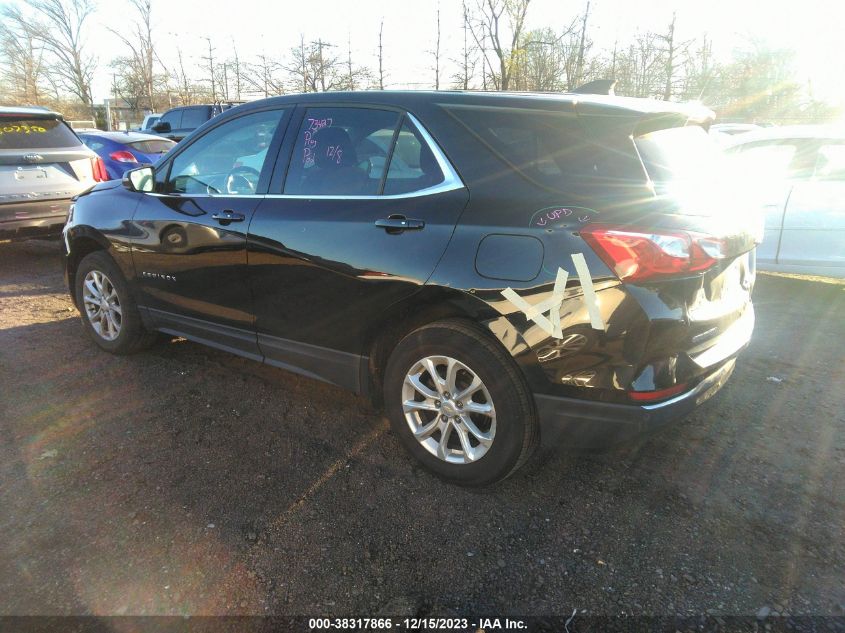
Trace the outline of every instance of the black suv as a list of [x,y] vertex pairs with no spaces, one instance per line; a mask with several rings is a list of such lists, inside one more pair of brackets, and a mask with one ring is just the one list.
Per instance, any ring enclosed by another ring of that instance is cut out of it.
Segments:
[[427,92],[358,92],[285,96],[243,105],[207,122],[155,166],[129,171],[123,182],[101,184],[77,200],[65,230],[67,281],[88,333],[105,350],[120,354],[141,350],[159,332],[180,336],[366,394],[384,407],[399,438],[413,455],[446,479],[468,484],[486,484],[507,476],[524,463],[540,440],[590,446],[624,441],[678,418],[715,393],[728,377],[753,328],[754,249],[760,227],[722,186],[718,153],[705,131],[712,113],[671,103],[609,97]]
[[151,132],[177,142],[214,117],[235,106],[236,102],[221,103],[179,107],[168,110],[151,126]]

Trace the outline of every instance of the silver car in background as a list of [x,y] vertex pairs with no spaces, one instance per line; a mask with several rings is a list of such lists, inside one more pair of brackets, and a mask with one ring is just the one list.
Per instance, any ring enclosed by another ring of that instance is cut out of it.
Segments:
[[15,239],[59,235],[65,222],[72,197],[90,188],[97,182],[108,179],[101,159],[86,147],[58,113],[35,107],[0,107],[0,239]]
[[751,189],[757,204],[762,207],[765,218],[765,232],[763,243],[757,248],[757,266],[762,270],[840,277],[845,277],[845,129],[806,125],[765,128],[736,136],[725,148],[736,172],[742,175],[745,185]]

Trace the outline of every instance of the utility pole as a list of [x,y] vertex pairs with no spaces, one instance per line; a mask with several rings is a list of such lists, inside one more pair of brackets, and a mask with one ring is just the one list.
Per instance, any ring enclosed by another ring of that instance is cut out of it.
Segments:
[[379,89],[384,91],[383,55],[383,42],[382,38],[383,34],[383,26],[384,20],[382,17],[380,24],[379,37],[378,42],[378,46],[379,84]]
[[435,90],[440,90],[440,47],[441,39],[440,16],[440,9],[438,4],[437,13],[437,31],[436,38],[435,61]]

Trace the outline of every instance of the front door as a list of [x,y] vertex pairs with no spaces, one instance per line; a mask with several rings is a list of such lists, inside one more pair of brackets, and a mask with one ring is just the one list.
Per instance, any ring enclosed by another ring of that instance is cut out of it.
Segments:
[[290,128],[297,136],[284,142],[291,159],[285,181],[275,196],[272,192],[254,215],[249,238],[250,281],[254,295],[259,346],[268,363],[295,369],[356,390],[361,357],[376,320],[394,303],[413,293],[429,278],[445,249],[468,198],[466,189],[427,133],[411,116],[394,110],[359,107],[317,107],[304,109],[299,126]]
[[138,301],[160,329],[259,358],[254,330],[252,298],[246,282],[246,233],[251,219],[263,196],[273,161],[267,159],[274,135],[281,132],[284,111],[276,109],[251,113],[223,122],[174,155],[157,173],[157,193],[143,194],[133,218],[132,252],[139,292]]

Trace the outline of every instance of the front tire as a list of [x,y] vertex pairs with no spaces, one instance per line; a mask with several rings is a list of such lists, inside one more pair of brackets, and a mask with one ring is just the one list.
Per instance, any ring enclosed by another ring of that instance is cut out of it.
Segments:
[[111,353],[121,355],[130,354],[150,346],[157,336],[144,328],[139,311],[130,293],[125,279],[115,262],[104,252],[96,251],[83,258],[76,271],[75,288],[78,309],[81,315],[84,327],[90,338],[101,348]]
[[505,351],[468,323],[449,319],[426,325],[407,335],[394,349],[387,364],[384,383],[384,403],[393,429],[409,452],[436,474],[454,483],[473,486],[487,485],[506,478],[524,464],[538,444],[538,426],[532,398],[520,371]]

